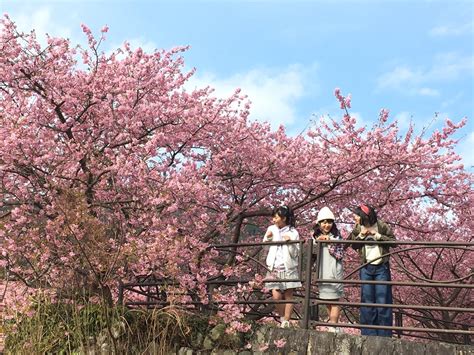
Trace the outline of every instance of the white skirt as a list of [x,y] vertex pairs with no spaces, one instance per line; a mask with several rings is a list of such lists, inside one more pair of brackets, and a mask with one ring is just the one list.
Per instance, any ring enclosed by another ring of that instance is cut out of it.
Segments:
[[265,287],[269,289],[273,289],[284,290],[297,288],[302,286],[302,283],[299,281],[292,281],[286,282],[283,280],[295,279],[299,279],[298,270],[293,270],[289,271],[277,271],[267,272],[265,279],[277,279],[283,281],[275,281],[265,282]]

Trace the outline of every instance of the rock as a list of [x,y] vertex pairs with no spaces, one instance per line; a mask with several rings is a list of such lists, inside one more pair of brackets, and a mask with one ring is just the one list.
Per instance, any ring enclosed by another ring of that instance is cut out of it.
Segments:
[[102,344],[107,343],[108,343],[109,337],[108,333],[106,329],[103,329],[99,334],[97,337],[96,342],[97,346],[100,348],[102,348]]
[[470,345],[457,345],[455,354],[458,355],[474,355],[474,346]]
[[266,327],[262,327],[258,329],[257,329],[256,333],[255,331],[254,339],[253,343],[258,345],[266,342],[267,333],[268,333],[270,328]]
[[185,347],[181,347],[178,352],[178,355],[193,355],[193,350],[189,348]]
[[122,321],[118,321],[114,323],[111,328],[111,333],[114,338],[114,339],[118,339],[118,338],[126,333],[126,324]]
[[95,355],[97,354],[95,345],[83,345],[78,348],[78,349],[73,351],[72,353],[78,355]]
[[204,336],[203,333],[199,332],[193,336],[191,340],[191,346],[194,348],[201,348],[202,345],[204,340]]
[[108,355],[113,354],[113,346],[108,342],[103,342],[100,346],[100,354],[104,355]]
[[[394,344],[394,347],[396,347],[398,354],[403,355],[425,355],[425,348],[424,344],[410,341],[404,341],[397,339],[393,340],[392,340]],[[432,354],[436,354],[436,352]]]
[[212,354],[210,355],[236,355],[237,353],[236,351],[232,350],[222,350],[216,349],[210,353]]
[[393,354],[393,343],[391,342],[391,338],[386,337],[372,336],[367,336],[365,342],[363,343],[362,354]]
[[307,353],[310,354],[318,355],[335,354],[335,347],[334,343],[335,335],[334,333],[318,332],[312,332],[309,338],[308,342],[308,346]]
[[207,337],[205,338],[202,345],[203,349],[210,350],[214,349],[214,342],[209,336],[205,336]]
[[217,341],[219,339],[225,334],[226,326],[225,324],[219,323],[221,324],[217,324],[214,328],[213,327],[209,333],[209,336],[213,341]]
[[430,342],[425,344],[425,354],[434,354],[438,353],[447,354],[452,353],[452,350],[450,346],[444,343],[438,343]]
[[242,333],[236,333],[232,334],[225,334],[225,341],[227,346],[233,349],[239,349],[243,347],[244,345],[244,338]]
[[361,352],[362,346],[360,342],[360,346],[361,345],[358,350],[356,344],[354,344],[353,339],[345,334],[336,334],[334,343],[335,347],[335,353],[342,355],[348,355]]

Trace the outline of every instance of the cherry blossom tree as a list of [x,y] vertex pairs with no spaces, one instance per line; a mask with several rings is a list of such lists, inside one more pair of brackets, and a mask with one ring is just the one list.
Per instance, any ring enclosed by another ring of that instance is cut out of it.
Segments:
[[[335,90],[343,111],[342,118],[318,122],[305,135],[289,136],[282,127],[273,132],[268,124],[249,120],[250,104],[238,89],[228,98],[216,98],[211,87],[189,90],[184,85],[194,72],[184,72],[181,54],[185,47],[147,53],[140,49],[132,50],[127,43],[109,55],[100,50],[107,28],[97,38],[83,25],[89,47],[74,46],[68,39],[48,37],[46,46],[40,46],[34,32],[21,34],[7,15],[2,21],[0,40],[0,168],[1,248],[0,265],[6,276],[33,288],[54,289],[58,298],[97,294],[112,303],[116,282],[137,275],[152,274],[177,280],[181,288],[194,290],[205,299],[206,289],[205,280],[222,274],[223,264],[231,262],[208,248],[211,243],[237,242],[260,239],[259,228],[268,225],[272,206],[287,202],[297,210],[301,236],[308,237],[318,209],[328,204],[346,224],[351,222],[347,207],[362,201],[374,205],[381,217],[393,226],[400,240],[473,240],[473,177],[463,167],[454,151],[457,142],[451,137],[465,124],[448,121],[443,129],[427,136],[414,134],[414,126],[403,134],[383,109],[374,127],[358,127],[349,112],[352,99]],[[458,250],[448,259],[439,259],[432,269],[422,266],[427,259],[410,261],[428,273],[444,279],[472,271],[472,258]],[[442,296],[464,302],[466,296],[447,294]],[[399,294],[401,299],[412,297],[409,292]]]

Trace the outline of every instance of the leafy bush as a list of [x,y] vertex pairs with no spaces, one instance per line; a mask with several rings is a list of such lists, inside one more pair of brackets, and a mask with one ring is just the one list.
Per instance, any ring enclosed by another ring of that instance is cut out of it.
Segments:
[[[148,352],[164,354],[181,346],[185,346],[197,349],[202,348],[204,340],[215,327],[211,326],[207,316],[194,314],[180,308],[172,307],[151,310],[141,309],[129,309],[121,307],[108,307],[102,304],[54,303],[46,301],[38,301],[33,306],[31,311],[27,314],[23,314],[5,323],[6,334],[5,349],[6,353],[52,353],[57,354],[82,353],[91,349],[119,353],[139,353]],[[237,336],[224,333],[214,343],[219,346],[235,346],[235,342],[230,341]],[[224,330],[226,326],[219,324]]]

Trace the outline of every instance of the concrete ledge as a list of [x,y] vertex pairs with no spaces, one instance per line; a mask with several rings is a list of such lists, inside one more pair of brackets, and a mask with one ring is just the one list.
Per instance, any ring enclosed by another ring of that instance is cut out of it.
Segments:
[[[370,355],[382,354],[392,355],[446,355],[450,354],[463,355],[474,355],[474,346],[460,345],[436,342],[435,341],[419,342],[384,337],[351,335],[343,333],[338,333],[320,332],[311,330],[293,329],[263,328],[260,330],[264,335],[265,342],[269,344],[268,353],[275,353],[301,355],[305,354],[318,355],[336,354],[341,355],[345,354],[349,355],[353,354]],[[284,338],[287,341],[284,347],[279,349],[274,345],[274,341]],[[259,343],[260,339],[254,339],[252,349],[258,349]]]
[[[262,327],[256,332],[251,341],[252,349],[231,350],[193,351],[187,348],[181,348],[177,354],[195,355],[193,354],[238,355],[284,354],[293,355],[326,355],[330,354],[345,355],[359,354],[366,355],[474,355],[474,346],[449,344],[432,341],[422,342],[411,341],[394,338],[350,335],[343,333],[339,334],[312,330],[305,330],[297,328],[283,329],[272,327]],[[283,347],[279,348],[275,344],[282,339],[287,341]]]

